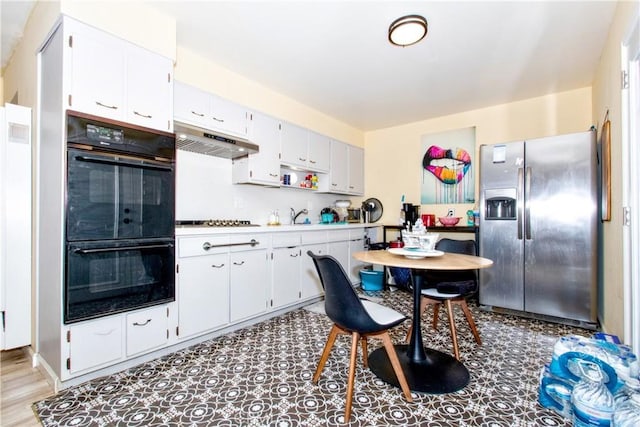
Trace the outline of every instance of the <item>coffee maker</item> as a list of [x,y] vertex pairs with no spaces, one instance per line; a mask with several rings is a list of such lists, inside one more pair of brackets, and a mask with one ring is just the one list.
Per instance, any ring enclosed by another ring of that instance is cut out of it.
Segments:
[[412,227],[420,216],[419,212],[420,208],[420,205],[414,205],[410,203],[403,203],[402,208],[402,213],[404,220],[403,227],[409,225]]

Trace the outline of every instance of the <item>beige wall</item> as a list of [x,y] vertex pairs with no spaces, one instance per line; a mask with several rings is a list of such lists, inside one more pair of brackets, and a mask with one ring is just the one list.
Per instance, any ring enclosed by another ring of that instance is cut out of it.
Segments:
[[360,146],[364,145],[364,136],[363,132],[340,121],[246,78],[232,72],[186,49],[178,47],[178,53],[174,76],[176,80],[195,86],[250,108],[313,130],[339,140]]
[[607,111],[611,122],[611,180],[612,192],[611,207],[611,221],[603,223],[603,256],[602,263],[603,269],[602,322],[606,331],[624,337],[623,270],[622,231],[622,177],[621,134],[621,88],[620,83],[621,61],[621,44],[625,39],[633,19],[640,13],[639,2],[619,2],[613,22],[597,71],[593,86],[593,113],[594,121],[600,130]]
[[[420,192],[422,169],[421,135],[475,126],[476,138],[476,151],[473,159],[477,159],[479,146],[483,144],[492,144],[589,130],[592,124],[591,113],[591,88],[583,88],[575,90],[456,114],[366,133],[365,138],[365,180],[366,196],[379,198],[384,207],[382,222],[394,225],[399,219],[401,198],[404,193],[406,203],[420,204]],[[423,205],[420,213],[435,213],[437,217],[445,215],[449,207],[455,208],[456,216],[464,217],[467,210],[473,208],[474,204],[462,204],[458,205]],[[476,182],[476,200],[478,200],[478,187]],[[476,181],[478,176],[476,168]]]

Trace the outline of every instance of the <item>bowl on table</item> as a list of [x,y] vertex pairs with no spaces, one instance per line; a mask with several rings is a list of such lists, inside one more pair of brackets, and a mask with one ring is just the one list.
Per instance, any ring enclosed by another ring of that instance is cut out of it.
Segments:
[[462,217],[439,217],[438,219],[442,226],[453,226],[457,225],[461,218]]

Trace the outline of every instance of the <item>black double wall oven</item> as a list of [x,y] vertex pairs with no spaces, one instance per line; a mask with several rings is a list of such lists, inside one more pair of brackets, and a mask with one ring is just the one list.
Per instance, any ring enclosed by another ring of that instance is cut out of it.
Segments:
[[64,322],[71,323],[175,300],[174,264],[175,260],[174,210],[175,188],[175,135],[108,120],[68,110],[67,120],[66,253],[65,261]]

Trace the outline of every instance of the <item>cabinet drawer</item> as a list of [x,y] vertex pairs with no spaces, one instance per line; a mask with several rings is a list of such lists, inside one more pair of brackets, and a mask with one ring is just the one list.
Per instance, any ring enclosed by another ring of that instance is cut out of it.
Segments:
[[336,230],[334,231],[329,231],[328,234],[328,241],[331,242],[347,241],[350,240],[350,231],[348,230]]
[[[229,235],[210,235],[208,236],[189,237],[179,238],[178,241],[178,256],[181,258],[195,256],[202,256],[210,254],[223,253],[228,251],[229,247],[225,246],[217,247],[219,245],[228,245],[229,241]],[[210,247],[210,249],[205,249],[206,247]]]
[[69,363],[71,375],[72,374],[103,366],[107,364],[115,362],[121,359],[123,353],[122,344],[122,315],[116,315],[74,325],[69,328],[70,332]]
[[274,248],[283,247],[292,247],[300,245],[300,233],[284,233],[278,233],[273,235],[272,240],[272,244]]
[[307,245],[307,244],[326,243],[327,241],[327,231],[313,231],[311,232],[306,232],[301,234],[301,243]]
[[161,305],[126,315],[126,348],[127,356],[131,356],[160,347],[166,343],[168,339],[168,323],[167,306]]
[[356,229],[353,229],[349,230],[349,240],[357,240],[364,239],[365,237],[365,233],[364,229],[360,228]]

